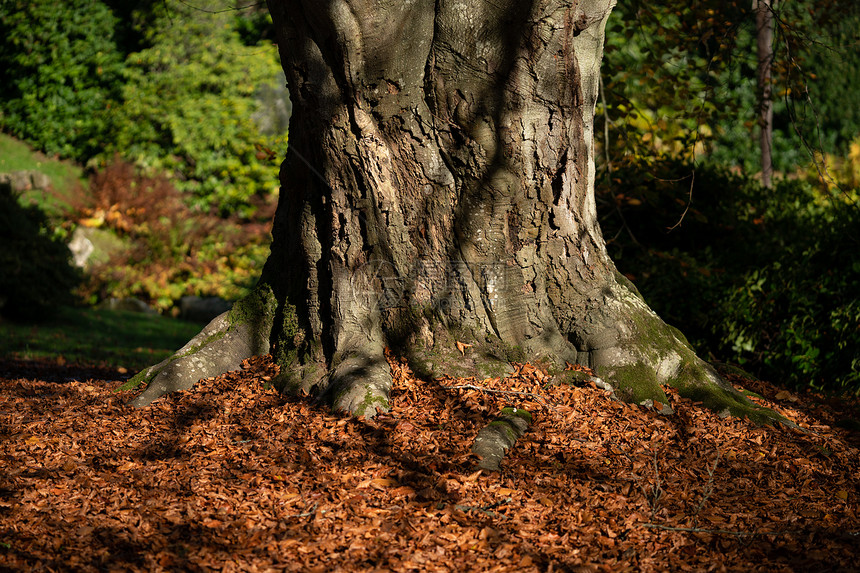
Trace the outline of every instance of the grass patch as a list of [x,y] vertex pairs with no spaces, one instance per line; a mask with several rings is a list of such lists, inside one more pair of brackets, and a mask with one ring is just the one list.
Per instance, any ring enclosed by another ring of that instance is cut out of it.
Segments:
[[39,191],[35,192],[30,191],[22,193],[22,200],[28,203],[35,203],[49,213],[62,213],[68,210],[70,200],[77,185],[86,186],[86,179],[81,168],[73,163],[52,159],[40,152],[34,150],[27,144],[6,134],[0,133],[0,173],[5,173],[22,170],[38,171],[50,177],[54,193],[52,196]]
[[86,365],[99,365],[128,368],[131,372],[155,363],[169,356],[201,330],[200,325],[166,317],[123,311],[83,308],[62,308],[53,319],[44,322],[23,324],[4,320],[0,321],[0,356],[21,359],[62,359],[66,361]]

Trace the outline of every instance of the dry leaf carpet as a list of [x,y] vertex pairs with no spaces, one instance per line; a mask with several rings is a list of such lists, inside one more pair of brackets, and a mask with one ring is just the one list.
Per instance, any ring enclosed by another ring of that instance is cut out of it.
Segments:
[[[859,571],[860,545],[858,433],[835,425],[856,403],[787,392],[769,384],[729,376],[732,382],[765,396],[761,401],[798,423],[803,430],[755,426],[745,420],[721,417],[669,392],[676,415],[666,417],[644,407],[617,403],[596,387],[551,386],[542,370],[522,364],[509,379],[459,382],[529,395],[442,389],[458,382],[417,380],[403,363],[391,359],[395,379],[391,413],[372,420],[350,419],[305,399],[282,396],[267,386],[277,369],[266,356],[246,362],[243,370],[201,382],[195,390],[166,397],[139,411],[125,405],[133,393],[116,393],[120,376],[116,371],[16,361],[0,362],[0,571]],[[500,473],[477,472],[470,448],[474,436],[505,406],[523,407],[534,414],[533,424],[506,456]]]

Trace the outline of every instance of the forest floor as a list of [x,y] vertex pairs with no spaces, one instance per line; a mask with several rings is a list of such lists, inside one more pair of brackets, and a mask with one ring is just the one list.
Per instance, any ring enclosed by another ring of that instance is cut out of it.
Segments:
[[[746,420],[725,418],[668,392],[676,414],[666,417],[641,407],[614,402],[602,389],[550,385],[542,371],[523,364],[511,378],[481,381],[421,381],[395,360],[391,413],[372,420],[347,418],[305,399],[286,397],[266,387],[277,368],[266,357],[247,361],[243,370],[201,382],[195,390],[162,398],[145,410],[125,406],[133,393],[114,393],[123,376],[110,368],[87,368],[47,361],[0,360],[0,571],[267,571],[271,570],[332,571],[860,571],[860,437],[856,425],[858,402],[790,392],[770,384],[728,375],[732,382],[765,397],[759,400],[797,423],[802,430],[755,426]],[[505,405],[526,408],[534,414],[533,424],[507,455],[498,474],[478,471],[470,447],[475,436]],[[529,395],[442,388],[455,383],[518,391]]]

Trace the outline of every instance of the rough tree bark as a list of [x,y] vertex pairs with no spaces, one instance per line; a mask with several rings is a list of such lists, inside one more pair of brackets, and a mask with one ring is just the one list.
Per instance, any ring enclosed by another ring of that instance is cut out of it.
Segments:
[[[588,365],[613,387],[617,397],[670,411],[661,384],[667,384],[719,411],[765,417],[698,357],[678,331],[660,320],[609,259],[597,220],[594,196],[593,124],[605,25],[615,0],[415,0],[408,2],[341,0],[269,0],[293,105],[289,150],[282,166],[280,201],[274,224],[272,250],[256,291],[169,360],[143,372],[134,380],[150,385],[133,403],[141,407],[169,391],[190,388],[196,380],[234,368],[247,356],[271,351],[283,369],[278,383],[288,391],[304,391],[328,398],[335,408],[368,417],[387,409],[391,375],[382,351],[386,345],[406,355],[419,373],[488,375],[506,372],[511,361],[543,361],[561,376],[566,362]],[[454,342],[473,343],[462,357]]]

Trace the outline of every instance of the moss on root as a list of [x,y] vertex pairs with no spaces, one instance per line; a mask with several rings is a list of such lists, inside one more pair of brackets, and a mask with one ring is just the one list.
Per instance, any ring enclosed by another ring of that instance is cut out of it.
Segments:
[[143,383],[147,383],[151,380],[152,376],[141,376],[145,373],[143,371],[128,380],[116,389],[115,392],[120,392],[134,390]]
[[352,414],[357,417],[364,417],[369,413],[374,416],[377,412],[377,411],[386,412],[390,410],[390,404],[387,399],[374,393],[372,390],[368,389],[365,394],[365,398]]
[[[240,324],[252,324],[261,328],[266,328],[270,329],[278,306],[277,299],[271,287],[266,284],[260,284],[248,295],[235,303],[228,313],[228,320],[231,329]],[[269,332],[264,332],[268,336]]]
[[501,414],[502,417],[511,417],[515,416],[524,420],[528,424],[532,424],[532,414],[526,410],[521,408],[510,407],[506,407],[502,409]]
[[221,329],[183,352],[177,352],[165,360],[160,363],[142,370],[119,387],[114,391],[127,391],[136,389],[142,385],[148,385],[158,374],[164,367],[177,360],[184,358],[193,354],[209,344],[223,337],[229,331]]
[[[116,391],[126,391],[136,389],[144,385],[148,387],[167,368],[172,366],[180,372],[183,367],[181,362],[222,339],[232,332],[240,328],[244,329],[241,338],[248,339],[249,347],[265,352],[267,348],[276,301],[274,294],[268,285],[263,284],[254,289],[250,294],[235,303],[229,312],[214,319],[196,336],[187,344],[167,359],[138,373],[119,387]],[[163,381],[166,389],[171,385]]]
[[670,413],[669,402],[661,385],[675,387],[681,396],[699,402],[724,416],[746,417],[758,424],[772,424],[777,422],[787,425],[793,424],[772,410],[758,406],[733,387],[708,364],[700,359],[682,333],[664,322],[645,307],[638,298],[638,294],[628,286],[629,295],[623,295],[627,300],[627,312],[623,314],[625,336],[615,348],[604,350],[596,365],[598,374],[611,384],[620,399],[633,403],[657,406],[657,401],[665,407],[657,408],[664,413]]
[[514,446],[517,440],[526,432],[532,421],[531,413],[523,409],[507,407],[502,410],[501,414],[479,431],[472,446],[471,451],[481,457],[478,467],[490,471],[499,471],[501,462],[507,450]]
[[676,388],[683,397],[699,402],[723,416],[747,417],[756,424],[767,425],[778,423],[795,428],[794,423],[772,410],[758,405],[749,400],[743,393],[735,389],[727,382],[720,384],[714,381],[714,377],[719,375],[706,363],[700,361],[688,363],[682,367],[670,385]]
[[668,399],[659,384],[654,368],[642,362],[636,362],[629,365],[616,367],[611,373],[610,382],[619,398],[624,401],[639,404],[647,401],[658,402],[664,405],[668,405]]

